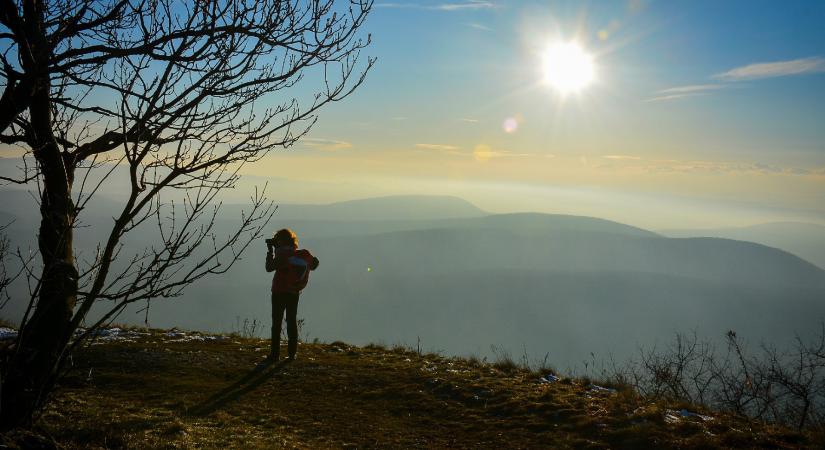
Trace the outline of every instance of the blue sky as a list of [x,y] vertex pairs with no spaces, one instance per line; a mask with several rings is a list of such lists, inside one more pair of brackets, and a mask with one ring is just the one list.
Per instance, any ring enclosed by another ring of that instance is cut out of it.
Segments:
[[[444,0],[446,1],[377,1],[365,28],[374,38],[368,53],[379,60],[365,83],[352,97],[327,109],[305,143],[294,152],[273,155],[270,160],[289,168],[289,178],[364,185],[364,190],[335,190],[328,200],[387,193],[441,193],[465,196],[492,210],[508,210],[511,194],[493,195],[516,186],[522,198],[530,191],[603,192],[606,205],[619,198],[689,199],[692,204],[704,202],[715,214],[696,216],[719,224],[791,219],[825,222],[825,129],[820,123],[825,115],[825,7],[825,2],[699,1],[672,2],[639,0],[606,2]],[[551,43],[575,41],[595,59],[596,79],[590,86],[573,95],[561,95],[542,83],[541,54]],[[535,202],[523,201],[519,208],[609,216],[596,205],[567,212],[554,205],[588,203],[536,195]],[[734,218],[720,218],[718,211],[738,211]],[[656,223],[638,215],[619,219]],[[518,125],[514,131],[503,129],[508,118]],[[252,172],[265,176],[268,166],[264,163]],[[481,185],[493,194],[478,195]]]
[[[251,184],[268,176],[289,181],[288,187],[274,192],[276,202],[326,202],[392,194],[439,194],[461,196],[492,212],[525,210],[598,216],[646,227],[723,226],[789,220],[825,223],[825,17],[825,1],[622,1],[378,0],[363,30],[374,42],[363,54],[379,58],[364,83],[352,96],[321,111],[319,121],[304,140],[288,151],[277,151],[244,170]],[[594,59],[595,81],[576,93],[562,93],[545,83],[542,58],[549,47],[573,42]],[[297,86],[299,99],[319,89],[317,72]],[[239,189],[237,199],[246,199],[248,192]]]
[[[823,135],[817,116],[825,112],[825,78],[820,74],[719,79],[714,76],[752,64],[825,57],[825,2],[592,2],[589,6],[579,2],[482,2],[452,3],[436,2],[398,3],[378,2],[369,26],[376,40],[372,49],[380,60],[365,89],[347,103],[354,110],[360,104],[378,117],[388,112],[396,117],[414,116],[436,129],[451,112],[454,116],[492,114],[527,108],[541,111],[553,103],[553,99],[517,95],[534,76],[529,45],[542,46],[543,33],[557,33],[568,40],[577,36],[597,55],[601,84],[585,96],[591,105],[569,106],[563,115],[595,115],[595,111],[568,111],[589,108],[602,111],[612,123],[661,122],[697,134],[710,118],[717,125],[703,130],[730,147],[747,146],[757,153],[771,150],[766,143],[783,143],[810,156],[808,164],[825,163],[821,146]],[[707,87],[661,105],[638,104],[666,89],[703,85]],[[596,38],[600,30],[611,30],[608,39]],[[462,4],[471,6],[464,9],[436,9]],[[633,111],[634,117],[623,116],[622,111]],[[814,72],[825,70],[822,60]],[[488,111],[492,102],[501,110]],[[746,150],[730,148],[738,153]]]

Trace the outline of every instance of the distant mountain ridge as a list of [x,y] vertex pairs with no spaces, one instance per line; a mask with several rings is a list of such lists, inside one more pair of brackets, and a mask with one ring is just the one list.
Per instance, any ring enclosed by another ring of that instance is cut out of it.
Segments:
[[[321,251],[347,258],[333,261],[333,265],[364,267],[371,265],[391,271],[424,274],[443,272],[445,266],[455,270],[466,268],[490,270],[496,268],[554,271],[628,271],[655,273],[752,286],[771,284],[825,288],[825,271],[793,254],[755,243],[713,238],[676,239],[628,232],[634,230],[617,224],[614,231],[606,225],[600,230],[587,229],[587,219],[582,219],[583,227],[536,228],[455,226],[455,222],[448,223],[442,228],[400,231],[363,236],[352,236],[344,240],[328,238],[317,241],[316,245]],[[497,216],[475,219],[482,223]],[[547,219],[540,216],[528,216],[529,219]]]
[[743,227],[704,229],[682,229],[662,230],[661,233],[670,237],[714,237],[753,242],[787,251],[803,258],[815,264],[821,268],[825,268],[825,226],[817,224],[794,222],[774,222]]
[[[302,247],[310,249],[322,261],[302,299],[301,315],[308,319],[313,337],[361,342],[414,342],[417,336],[435,336],[452,355],[473,352],[484,355],[493,344],[515,351],[554,352],[562,365],[576,363],[570,359],[594,350],[613,349],[618,357],[634,350],[635,343],[671,338],[673,332],[701,328],[717,337],[729,329],[772,342],[808,332],[825,318],[825,271],[787,251],[752,242],[719,238],[672,238],[643,229],[599,218],[539,213],[490,214],[456,197],[403,196],[359,200],[322,205],[284,205],[276,212],[268,230],[290,227],[298,233]],[[235,317],[269,320],[269,275],[263,269],[265,246],[260,238],[225,276],[207,278],[187,289],[182,298],[171,302],[163,299],[152,304],[150,318],[154,326],[224,331]],[[89,209],[75,241],[83,252],[89,252],[101,238],[115,210]],[[157,241],[152,223],[131,232],[117,264],[129,264],[128,256]],[[238,221],[243,205],[224,205],[213,232],[225,236]],[[17,221],[8,234],[15,244],[34,239],[34,229]],[[146,305],[136,305],[122,316],[123,320],[143,321],[144,314],[132,314]],[[12,304],[4,313],[22,315],[26,304]],[[18,296],[26,299],[25,285]]]
[[348,221],[359,220],[363,221],[372,220],[416,220],[478,217],[488,214],[473,204],[459,197],[451,196],[400,195],[351,200],[321,205],[293,204],[279,204],[278,209],[278,219],[325,220],[335,220]]

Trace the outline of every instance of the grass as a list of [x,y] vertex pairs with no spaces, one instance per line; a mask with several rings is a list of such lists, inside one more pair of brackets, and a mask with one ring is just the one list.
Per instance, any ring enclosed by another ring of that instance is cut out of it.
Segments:
[[729,447],[752,448],[822,448],[822,436],[748,422],[716,413],[712,422],[690,417],[673,424],[665,420],[668,411],[690,406],[650,402],[626,388],[613,393],[592,391],[588,380],[565,378],[558,383],[539,384],[536,373],[501,360],[494,363],[426,354],[400,346],[371,345],[359,348],[342,342],[300,345],[297,361],[261,364],[269,349],[267,340],[237,337],[215,341],[167,342],[162,331],[155,330],[133,342],[103,342],[86,348],[74,357],[75,370],[63,381],[34,431],[67,449],[106,448],[402,448],[700,448]]

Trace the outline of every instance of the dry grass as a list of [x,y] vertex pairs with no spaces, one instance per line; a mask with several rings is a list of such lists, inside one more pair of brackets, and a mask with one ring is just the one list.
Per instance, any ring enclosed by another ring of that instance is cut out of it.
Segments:
[[374,345],[361,348],[342,343],[301,345],[297,361],[259,364],[268,351],[267,340],[232,338],[223,341],[174,343],[165,341],[160,331],[135,341],[96,344],[75,356],[75,371],[65,380],[35,430],[67,448],[417,448],[696,448],[719,447],[766,448],[821,448],[821,437],[755,424],[716,414],[710,422],[691,417],[671,423],[665,420],[668,411],[690,405],[663,405],[646,401],[624,386],[616,392],[594,391],[586,381],[569,379],[547,384],[539,383],[535,373],[506,364],[492,364],[418,353],[405,348]]

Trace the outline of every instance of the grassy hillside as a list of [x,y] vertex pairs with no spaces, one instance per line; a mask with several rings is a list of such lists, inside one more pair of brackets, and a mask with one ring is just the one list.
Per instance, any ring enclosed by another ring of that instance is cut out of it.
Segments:
[[549,372],[529,372],[506,362],[494,364],[422,354],[408,348],[356,347],[338,342],[330,344],[301,344],[297,361],[260,364],[268,349],[266,341],[233,337],[207,337],[196,334],[144,330],[112,334],[73,357],[74,369],[63,382],[35,431],[44,438],[22,433],[4,436],[5,444],[30,445],[52,442],[66,448],[445,448],[702,448],[722,446],[744,448],[821,448],[821,437],[703,412],[699,416],[690,405],[651,403],[626,389],[613,390],[597,387],[587,380],[567,379],[546,383],[538,380]]

